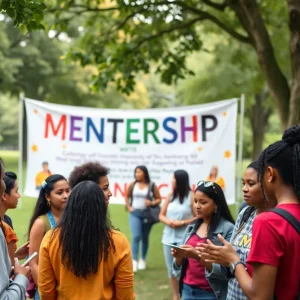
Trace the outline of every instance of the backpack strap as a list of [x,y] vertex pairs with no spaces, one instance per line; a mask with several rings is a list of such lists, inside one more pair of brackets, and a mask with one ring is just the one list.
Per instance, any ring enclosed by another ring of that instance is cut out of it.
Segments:
[[152,201],[153,201],[155,197],[154,196],[154,191],[155,185],[151,180],[150,182],[148,188],[147,198]]
[[128,189],[128,194],[127,194],[130,198],[129,203],[130,201],[130,206],[131,206],[133,201],[133,197],[132,193],[133,195],[133,190],[136,183],[137,182],[132,182],[134,183],[129,184]]
[[268,210],[275,213],[279,215],[289,222],[296,230],[300,236],[300,222],[291,214],[287,211],[283,209],[279,208],[274,208],[270,210]]

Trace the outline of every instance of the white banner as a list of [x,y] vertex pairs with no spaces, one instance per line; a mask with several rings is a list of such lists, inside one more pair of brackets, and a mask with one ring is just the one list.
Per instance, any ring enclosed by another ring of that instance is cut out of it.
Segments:
[[228,204],[233,204],[235,200],[236,127],[237,113],[237,99],[228,100],[201,105],[163,109],[131,110],[107,109],[101,109],[61,105],[25,99],[27,118],[28,153],[25,195],[36,197],[38,193],[38,185],[43,176],[42,168],[49,169],[52,174],[57,173],[63,175],[67,178],[74,167],[88,161],[98,161],[110,169],[109,177],[111,190],[114,197],[111,202],[124,203],[124,197],[128,184],[134,180],[134,169],[138,164],[147,166],[152,181],[157,184],[163,197],[169,193],[171,188],[171,179],[175,170],[184,169],[189,173],[191,186],[194,189],[198,181],[207,179],[213,166],[217,166],[219,182],[224,183],[224,189]]

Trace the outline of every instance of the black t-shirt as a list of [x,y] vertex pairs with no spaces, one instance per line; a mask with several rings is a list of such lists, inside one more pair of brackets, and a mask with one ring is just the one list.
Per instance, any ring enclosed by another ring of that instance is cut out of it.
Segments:
[[13,226],[11,218],[7,215],[4,215],[4,217],[3,221],[6,223],[13,229]]

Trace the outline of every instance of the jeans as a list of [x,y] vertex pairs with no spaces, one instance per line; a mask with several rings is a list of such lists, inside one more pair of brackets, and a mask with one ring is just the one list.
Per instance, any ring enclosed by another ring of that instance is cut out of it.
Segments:
[[183,284],[182,297],[183,300],[215,300],[217,299],[213,291],[206,291],[201,289],[197,287],[192,286],[185,284]]
[[142,242],[142,259],[145,260],[147,254],[149,242],[149,235],[151,230],[152,224],[144,223],[144,215],[142,210],[135,209],[131,214],[130,212],[129,220],[132,236],[132,252],[133,260],[138,260],[139,248],[140,242]]
[[34,296],[34,300],[40,300],[40,298],[38,290],[36,290],[36,292]]
[[[166,245],[163,245],[163,248],[165,260],[168,272],[168,278],[175,277],[177,277],[173,274],[172,273],[173,257],[171,254],[171,247]],[[176,243],[171,243],[176,246],[178,244]]]

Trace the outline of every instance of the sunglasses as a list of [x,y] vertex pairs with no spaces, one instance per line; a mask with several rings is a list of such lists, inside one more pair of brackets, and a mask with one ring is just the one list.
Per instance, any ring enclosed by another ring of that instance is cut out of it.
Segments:
[[203,187],[213,187],[214,192],[217,194],[217,191],[215,187],[214,182],[210,181],[200,181],[197,183],[197,187],[203,185],[205,186]]

